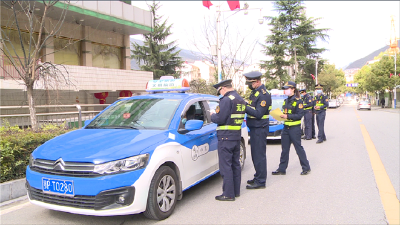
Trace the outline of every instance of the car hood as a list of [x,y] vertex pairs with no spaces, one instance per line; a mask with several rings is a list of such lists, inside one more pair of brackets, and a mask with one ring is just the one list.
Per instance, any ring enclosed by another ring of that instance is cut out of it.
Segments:
[[72,131],[52,139],[37,148],[33,153],[33,157],[48,160],[56,160],[61,158],[65,161],[80,162],[90,162],[96,164],[121,159],[140,154],[141,152],[154,145],[166,142],[168,139],[168,131],[162,130],[141,130],[119,129],[79,129],[81,130]]

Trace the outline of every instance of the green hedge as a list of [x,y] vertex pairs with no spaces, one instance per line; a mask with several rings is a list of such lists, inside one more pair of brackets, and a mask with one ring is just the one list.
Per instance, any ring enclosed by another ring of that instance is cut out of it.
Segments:
[[21,129],[17,126],[11,127],[10,126],[0,127],[0,160],[1,170],[0,183],[25,177],[26,168],[29,163],[30,154],[39,146],[49,140],[55,137],[72,130],[66,129],[64,125],[59,126],[50,124],[42,126],[39,131],[35,132],[31,129]]

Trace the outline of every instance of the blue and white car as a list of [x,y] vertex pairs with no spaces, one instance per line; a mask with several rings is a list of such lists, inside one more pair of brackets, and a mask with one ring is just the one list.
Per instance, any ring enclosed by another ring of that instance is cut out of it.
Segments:
[[[283,121],[278,121],[275,119],[270,115],[269,118],[269,132],[267,136],[267,139],[273,139],[277,140],[281,139],[281,134],[284,127]],[[271,90],[270,91],[271,95],[272,105],[271,111],[277,108],[282,108],[283,103],[284,101],[287,97],[288,96],[284,95],[283,90],[273,89]]]
[[[85,215],[106,216],[134,214],[143,212],[148,218],[160,220],[170,216],[184,191],[213,175],[219,171],[217,150],[216,125],[211,122],[209,111],[214,109],[218,104],[219,98],[211,95],[182,93],[156,93],[126,98],[117,101],[98,114],[93,120],[85,122],[85,126],[81,129],[64,134],[46,142],[35,150],[30,157],[30,162],[26,172],[26,185],[30,202],[49,209]],[[148,82],[149,91],[161,91],[165,88],[177,91],[187,90],[188,84],[184,79],[166,79]],[[248,139],[247,128],[244,124],[242,128],[241,157],[241,165],[244,166]]]

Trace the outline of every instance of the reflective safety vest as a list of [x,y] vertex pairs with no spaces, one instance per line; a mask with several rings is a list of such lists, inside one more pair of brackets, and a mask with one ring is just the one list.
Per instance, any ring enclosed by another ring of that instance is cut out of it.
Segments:
[[[309,104],[309,101],[307,100],[312,99],[309,95],[308,97],[305,97],[301,100],[303,100],[303,105],[305,105]],[[311,107],[303,108],[305,110],[309,110],[313,108],[313,106],[309,106]]]
[[225,125],[221,125],[217,126],[216,130],[222,131],[223,130],[233,131],[237,131],[241,130],[241,127],[244,120],[245,114],[246,105],[243,99],[240,100],[233,95],[231,93],[228,97],[232,102],[233,106],[232,108],[230,117]]
[[[316,105],[317,106],[321,107],[322,106],[324,105],[323,101],[324,99],[322,94],[321,97],[320,95],[318,100],[318,96],[315,97]],[[318,110],[326,110],[324,109],[315,109]]]
[[[286,106],[286,101],[289,99],[285,99],[284,103],[283,101],[283,105],[284,113],[287,114],[292,114],[292,113],[295,109],[297,105],[297,101],[294,100],[292,103],[293,104],[289,104],[289,108],[285,108]],[[284,123],[284,125],[288,126],[292,126],[299,125],[301,124],[301,120],[293,120],[287,119]]]

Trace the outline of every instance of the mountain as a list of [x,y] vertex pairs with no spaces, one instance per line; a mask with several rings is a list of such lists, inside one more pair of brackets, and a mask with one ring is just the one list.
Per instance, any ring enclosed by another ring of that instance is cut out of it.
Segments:
[[[346,67],[344,69],[362,68],[368,61],[372,60],[382,52],[386,51],[386,50],[390,47],[386,46],[375,51],[368,55],[363,58],[357,60],[351,63]],[[398,45],[400,45],[400,39],[398,42]]]
[[[182,60],[185,61],[189,62],[193,62],[197,60],[202,60],[201,53],[197,52],[193,52],[189,50],[178,48],[176,49],[181,50],[179,54],[180,57],[182,57]],[[140,70],[139,66],[136,61],[135,59],[131,59],[131,69],[136,70]],[[140,45],[144,45],[143,41],[132,38],[130,38],[131,44],[132,42]],[[132,50],[132,45],[131,48]]]

